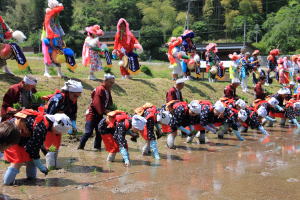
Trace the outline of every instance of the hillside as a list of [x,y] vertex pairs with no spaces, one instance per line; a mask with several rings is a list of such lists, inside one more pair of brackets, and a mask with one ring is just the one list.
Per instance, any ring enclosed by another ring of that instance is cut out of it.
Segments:
[[[118,68],[115,64],[112,69],[112,72],[117,76],[116,83],[112,90],[113,100],[117,107],[126,111],[132,113],[135,108],[142,105],[146,102],[150,102],[160,107],[165,101],[165,93],[174,83],[170,79],[170,70],[165,62],[160,65],[158,64],[149,64],[148,66],[151,70],[153,74],[153,78],[141,73],[130,80],[124,80],[120,78]],[[187,81],[185,88],[182,90],[184,99],[190,101],[194,99],[203,99],[215,101],[223,95],[223,89],[229,83],[224,81],[215,83],[209,83],[206,81]],[[98,81],[91,81],[87,79],[88,73],[88,69],[79,64],[78,68],[75,73],[68,72],[64,66],[63,70],[68,77],[81,81],[84,87],[84,91],[79,101],[78,121],[79,131],[83,130],[85,119],[85,112],[90,102],[90,96],[91,92],[102,80],[104,72],[99,72],[95,75],[100,78]],[[38,78],[37,91],[54,91],[61,88],[66,80],[55,77],[49,79],[42,76],[44,68],[41,60],[31,59],[29,61],[34,76]],[[15,77],[9,76],[4,74],[0,74],[0,102],[2,105],[2,99],[9,86],[20,81],[24,74],[18,71],[15,61],[10,61],[9,66],[16,75]],[[237,93],[244,99],[250,102],[253,100],[253,94],[252,83],[248,93],[242,93],[240,88],[238,88]],[[275,91],[280,87],[276,85],[268,88],[269,91]],[[54,70],[52,75],[55,75]]]

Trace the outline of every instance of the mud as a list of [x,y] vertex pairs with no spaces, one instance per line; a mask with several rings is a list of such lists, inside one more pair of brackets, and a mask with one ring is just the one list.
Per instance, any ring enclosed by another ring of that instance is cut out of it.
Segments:
[[[93,151],[93,138],[87,143],[85,151],[75,149],[77,144],[67,142],[61,148],[59,154],[59,165],[61,169],[52,171],[46,176],[38,173],[38,179],[29,181],[25,179],[25,168],[21,168],[21,172],[17,177],[16,186],[0,186],[0,199],[70,199],[74,200],[111,199],[144,199],[148,200],[167,199],[205,199],[224,200],[231,199],[235,200],[260,199],[266,200],[293,199],[300,199],[300,135],[294,134],[291,127],[282,128],[276,127],[268,129],[272,136],[265,137],[253,130],[243,134],[247,140],[241,143],[234,136],[226,135],[224,140],[220,140],[213,134],[208,135],[208,143],[199,145],[195,142],[187,145],[184,138],[176,137],[177,150],[168,150],[165,145],[166,137],[159,139],[159,146],[161,157],[161,161],[156,161],[150,156],[142,156],[141,151],[144,141],[140,138],[138,143],[129,143],[129,149],[132,165],[128,168],[124,167],[121,156],[117,155],[115,163],[106,163],[107,154],[104,150],[100,152]],[[1,162],[0,171],[1,178],[8,165]]]

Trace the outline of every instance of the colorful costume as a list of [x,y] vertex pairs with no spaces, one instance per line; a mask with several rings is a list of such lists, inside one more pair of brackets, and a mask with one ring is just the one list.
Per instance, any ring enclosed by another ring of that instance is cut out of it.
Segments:
[[168,41],[168,52],[167,54],[170,64],[169,68],[173,69],[172,75],[174,80],[178,79],[179,77],[183,75],[181,64],[181,60],[183,57],[187,59],[188,59],[188,57],[184,51],[181,51],[180,47],[182,43],[182,37],[177,37],[179,38],[173,37],[172,36],[169,43]]
[[210,43],[210,44],[206,46],[206,51],[205,55],[206,59],[206,70],[208,74],[209,83],[210,82],[215,82],[216,77],[218,73],[220,60],[216,53],[218,52],[217,47],[216,49],[217,44],[213,43]]
[[125,137],[127,132],[129,132],[133,127],[139,130],[143,130],[145,125],[147,121],[146,119],[140,116],[133,116],[132,120],[125,112],[121,111],[113,111],[109,113],[108,112],[106,117],[101,120],[98,126],[98,129],[100,133],[106,148],[106,150],[109,154],[106,160],[112,162],[115,160],[115,156],[117,152],[120,152],[124,160],[126,166],[130,164],[129,158],[128,147],[127,141]]
[[233,82],[234,79],[239,79],[239,74],[240,56],[235,52],[232,54],[227,55],[229,56],[229,57],[232,61],[232,66],[231,64],[229,70],[230,78]]
[[281,58],[277,60],[277,65],[278,63],[277,70],[279,74],[279,82],[280,84],[285,86],[285,85],[289,84],[290,80],[289,82],[289,70],[288,66],[284,64],[284,60]]
[[158,149],[155,133],[155,126],[157,129],[157,131],[161,131],[157,121],[157,117],[158,111],[156,107],[149,103],[146,103],[146,104],[139,108],[135,109],[135,114],[139,115],[143,117],[147,120],[146,126],[144,128],[140,133],[145,141],[146,141],[146,143],[143,148],[143,155],[147,155],[150,153],[150,149],[153,153],[153,155],[155,159],[159,160],[160,158],[159,154]]
[[255,50],[252,54],[252,58],[251,56],[250,59],[249,59],[252,70],[252,79],[253,85],[257,84],[260,76],[264,75],[264,73],[260,67],[260,65],[257,55],[259,54],[259,50]]
[[[83,89],[82,84],[79,82],[71,80],[67,81],[69,82],[65,82],[65,84],[61,91],[57,90],[55,94],[45,97],[44,100],[48,100],[48,101],[45,106],[46,112],[47,114],[51,114],[53,115],[57,113],[63,113],[67,115],[70,119],[72,124],[72,129],[67,133],[71,134],[75,134],[77,131],[76,123],[77,113],[77,101],[71,100],[70,96],[71,94],[69,93],[81,93]],[[52,145],[56,148],[55,157],[55,161],[57,158],[58,150],[59,150],[61,143],[61,134],[54,133],[50,132],[48,132],[44,145],[45,149],[48,150]],[[48,166],[47,154],[46,156],[46,162]],[[57,167],[55,166],[50,166],[53,167]]]
[[191,76],[191,70],[193,70],[196,72],[196,76],[199,77],[200,75],[200,59],[199,55],[196,54],[196,47],[194,44],[192,39],[194,38],[194,32],[191,30],[185,30],[183,34],[182,36],[181,34],[182,42],[182,49],[189,58],[187,59],[183,59],[181,62],[182,70],[184,74],[185,78],[191,79],[190,74]]
[[277,66],[277,60],[276,56],[280,55],[279,54],[279,50],[278,49],[275,49],[271,50],[268,57],[267,58],[267,62],[268,60],[267,65],[268,69],[267,74],[267,85],[272,83],[272,79],[270,77],[270,73],[273,72],[271,71],[276,72]]
[[134,51],[134,49],[137,49],[138,53],[142,53],[143,52],[143,48],[142,47],[138,41],[132,33],[129,28],[129,24],[125,19],[121,18],[118,22],[117,27],[117,32],[115,36],[114,47],[114,49],[113,54],[118,56],[118,57],[123,60],[119,62],[120,67],[120,71],[124,79],[125,78],[129,78],[129,75],[132,74],[138,73],[140,70],[140,66],[138,60],[138,56]]
[[244,57],[241,60],[241,68],[240,73],[241,85],[243,92],[247,92],[248,90],[248,80],[249,74],[252,70],[252,67],[248,58],[249,54],[247,52]]
[[24,34],[22,32],[18,31],[13,32],[10,28],[4,21],[1,15],[0,18],[0,68],[4,67],[3,68],[3,72],[13,75],[13,73],[8,69],[7,65],[6,60],[10,59],[14,59],[17,61],[19,70],[23,70],[28,69],[30,73],[31,72],[26,59],[20,47],[15,43],[7,43],[7,40],[9,40],[12,38],[16,39],[20,42],[22,42],[26,38]]
[[57,67],[57,72],[59,77],[62,77],[63,75],[61,71],[61,64],[66,63],[69,70],[73,72],[77,67],[75,59],[73,49],[67,48],[63,40],[63,37],[65,34],[59,22],[59,15],[64,9],[63,5],[56,0],[48,0],[48,5],[50,7],[46,9],[45,19],[44,17],[43,31],[41,37],[42,45],[42,49],[44,56],[45,71],[44,76],[51,77],[48,71],[48,67],[52,65]]
[[[195,125],[197,120],[196,120],[198,115],[196,114],[199,114],[201,109],[199,103],[194,101],[193,101],[189,104],[185,102],[174,101],[170,101],[166,106],[166,110],[170,112],[172,115],[172,117],[170,121],[171,133],[168,135],[167,140],[167,146],[172,149],[175,148],[174,141],[175,143],[175,138],[177,135],[177,131],[178,129],[184,132],[188,135],[190,136],[194,135],[194,130],[195,132],[193,125]],[[191,111],[192,112],[197,115],[191,115]],[[189,129],[184,128],[189,126]]]
[[90,66],[90,73],[89,78],[90,80],[94,80],[98,79],[94,76],[94,72],[102,70],[102,64],[100,56],[100,52],[101,53],[108,49],[107,48],[105,44],[101,45],[100,41],[99,40],[99,36],[103,36],[104,32],[101,30],[99,25],[93,25],[95,26],[86,27],[87,36],[84,43],[82,54],[82,64],[85,66]]
[[25,109],[15,115],[15,117],[9,121],[14,124],[20,131],[20,136],[21,138],[18,144],[11,146],[5,150],[4,155],[5,160],[13,164],[7,169],[4,175],[4,184],[9,185],[13,183],[17,174],[18,174],[22,163],[26,163],[26,174],[28,178],[36,178],[37,172],[36,167],[43,173],[47,176],[48,170],[41,162],[39,153],[48,131],[55,128],[55,131],[66,132],[71,128],[70,120],[67,116],[63,114],[51,115],[46,115],[41,108],[38,113],[38,111],[29,110]]

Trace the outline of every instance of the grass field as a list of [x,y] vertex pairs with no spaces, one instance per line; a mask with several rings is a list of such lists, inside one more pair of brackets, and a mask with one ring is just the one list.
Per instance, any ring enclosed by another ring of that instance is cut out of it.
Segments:
[[[132,80],[124,80],[120,78],[119,69],[115,62],[112,68],[112,72],[116,75],[116,83],[112,90],[113,100],[117,107],[126,111],[132,113],[135,108],[141,106],[146,102],[150,102],[160,107],[165,101],[165,93],[174,83],[171,79],[171,71],[168,67],[168,63],[154,64],[149,63],[147,65],[151,70],[153,77],[148,76],[142,73],[134,76]],[[79,108],[77,116],[79,130],[82,131],[85,123],[85,112],[89,105],[90,101],[90,95],[93,89],[101,83],[104,73],[103,71],[96,73],[96,77],[101,78],[97,81],[91,81],[87,79],[89,71],[89,69],[79,64],[75,73],[68,72],[65,66],[63,66],[63,72],[70,78],[78,80],[82,82],[84,89],[82,96],[78,101]],[[210,83],[206,80],[203,81],[187,81],[185,87],[182,92],[184,99],[190,101],[194,99],[199,99],[215,101],[223,96],[224,87],[230,82],[225,81],[213,83]],[[33,58],[28,60],[34,76],[38,78],[37,90],[40,91],[53,92],[63,86],[65,80],[60,78],[56,77],[56,72],[53,68],[50,73],[55,76],[49,79],[43,76],[44,67],[41,59]],[[19,71],[15,61],[9,61],[8,64],[16,76],[11,76],[1,73],[0,76],[0,102],[2,105],[2,99],[9,86],[20,81],[24,75],[24,73]],[[238,95],[249,102],[252,102],[254,94],[252,84],[249,79],[249,93],[243,93],[239,87],[237,91]],[[279,89],[279,85],[277,84],[267,88],[269,92],[274,92]],[[80,63],[79,59],[77,62]]]

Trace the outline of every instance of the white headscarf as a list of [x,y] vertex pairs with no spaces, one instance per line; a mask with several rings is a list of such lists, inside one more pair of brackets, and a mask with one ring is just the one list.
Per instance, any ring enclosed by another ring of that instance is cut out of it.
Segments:
[[290,90],[287,88],[281,88],[277,93],[282,95],[287,94],[287,95],[290,94]]
[[222,102],[218,101],[214,104],[214,108],[217,112],[222,113],[225,111],[225,107]]
[[240,110],[238,113],[238,118],[244,122],[246,121],[248,116],[246,111],[244,110]]
[[198,102],[197,100],[193,100],[193,102],[192,100],[188,106],[189,108],[193,113],[200,114],[201,110],[201,106]]
[[240,99],[238,100],[237,100],[235,104],[239,106],[240,107],[242,108],[240,109],[245,109],[247,105],[248,104],[244,103],[246,102],[241,99]]
[[83,87],[81,83],[82,82],[80,82],[73,80],[67,80],[69,81],[65,82],[65,85],[60,89],[71,92],[76,92],[81,93],[83,91]]
[[263,106],[262,106],[257,110],[257,114],[261,117],[263,118],[267,116],[267,111],[265,107]]
[[58,113],[54,115],[46,115],[46,116],[49,120],[53,122],[53,127],[57,132],[62,133],[67,133],[72,127],[70,118],[65,114],[61,113]]
[[104,75],[104,80],[115,79],[115,76],[109,73],[105,74]]
[[132,118],[132,126],[137,129],[139,130],[143,130],[145,125],[146,125],[147,121],[145,118],[138,115],[134,115]]
[[164,112],[159,112],[157,115],[157,121],[161,123],[162,124],[168,125],[170,121],[172,116],[169,111],[162,111]]
[[273,97],[269,99],[268,102],[272,107],[273,105],[273,107],[278,105],[279,103],[279,101],[274,97]]
[[28,85],[36,85],[37,84],[37,80],[33,77],[32,76],[30,77],[26,75],[25,75],[23,79],[23,82]]

